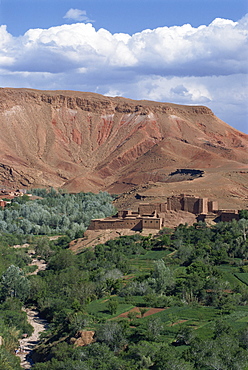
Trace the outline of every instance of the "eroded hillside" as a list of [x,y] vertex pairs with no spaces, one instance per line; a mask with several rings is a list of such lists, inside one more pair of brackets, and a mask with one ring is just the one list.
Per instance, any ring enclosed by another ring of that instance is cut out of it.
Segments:
[[[113,98],[90,93],[67,91],[42,91],[26,89],[13,89],[5,88],[0,90],[0,123],[1,127],[0,148],[0,184],[17,187],[46,186],[63,187],[71,191],[92,191],[107,190],[119,193],[148,184],[168,185],[168,175],[179,168],[204,170],[205,175],[212,171],[224,174],[235,171],[246,171],[248,166],[248,136],[234,129],[216,117],[209,108],[201,106],[185,106],[147,101],[135,101],[119,97]],[[236,175],[235,180],[237,189],[246,185],[239,182]],[[184,182],[195,182],[186,178]],[[180,178],[176,186],[181,183]]]

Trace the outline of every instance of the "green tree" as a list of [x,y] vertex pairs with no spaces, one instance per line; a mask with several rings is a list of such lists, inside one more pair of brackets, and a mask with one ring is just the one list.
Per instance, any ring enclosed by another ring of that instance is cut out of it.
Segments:
[[75,264],[76,259],[72,252],[71,251],[67,249],[62,249],[64,250],[59,250],[55,255],[50,258],[47,268],[51,270],[57,271],[65,269],[71,267]]
[[239,336],[240,346],[245,349],[248,350],[248,325],[245,329],[241,330],[241,333],[240,331]]
[[176,343],[179,345],[189,345],[194,338],[195,336],[194,329],[191,328],[187,326],[184,326],[179,329],[179,330],[176,337]]
[[2,276],[1,280],[2,288],[2,296],[4,300],[8,297],[16,297],[23,301],[25,301],[27,298],[29,294],[30,286],[29,280],[24,276],[24,272],[18,267],[13,265],[11,265]]
[[144,307],[140,307],[139,309],[141,317],[143,318],[145,314],[149,309]]
[[136,344],[134,344],[130,345],[129,352],[129,356],[134,359],[136,364],[138,365],[138,369],[143,369],[147,370],[148,369],[154,365],[154,359],[156,354],[159,349],[159,348],[156,343],[154,343],[146,341],[140,341]]
[[97,341],[107,344],[110,348],[112,350],[115,352],[126,344],[126,340],[123,328],[119,323],[111,321],[109,321],[99,327],[100,328],[96,331],[96,335]]
[[160,294],[164,294],[167,289],[173,286],[175,282],[174,280],[173,273],[170,268],[166,266],[163,260],[161,259],[162,260],[155,261],[154,272],[153,270],[152,278],[154,279],[155,283],[155,288],[156,292]]
[[137,312],[133,311],[129,311],[127,316],[130,321],[130,322],[136,319],[137,317]]
[[215,321],[214,326],[214,339],[216,339],[222,336],[222,335],[226,334],[230,335],[232,331],[231,329],[231,325],[226,321],[222,319],[219,319]]
[[163,329],[163,325],[160,319],[159,318],[155,318],[151,317],[147,322],[146,331],[146,336],[149,341],[158,341],[160,337],[161,333],[161,332]]
[[248,210],[241,210],[240,209],[239,214],[240,219],[247,219],[248,221]]
[[107,307],[109,311],[111,314],[112,315],[116,314],[118,307],[118,301],[115,299],[110,299],[107,304]]
[[157,370],[192,370],[196,368],[190,362],[186,361],[180,357],[180,353],[177,351],[171,346],[163,345],[156,354],[155,357],[155,364],[154,369]]
[[45,259],[46,261],[53,253],[53,252],[50,246],[50,241],[48,237],[47,236],[43,236],[38,239],[37,240],[35,247],[36,248],[34,248],[37,255]]

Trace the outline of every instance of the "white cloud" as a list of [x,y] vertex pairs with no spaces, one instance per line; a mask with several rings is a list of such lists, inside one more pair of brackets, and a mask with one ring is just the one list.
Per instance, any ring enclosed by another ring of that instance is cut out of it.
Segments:
[[87,23],[88,22],[94,22],[94,21],[89,19],[85,10],[76,9],[70,8],[72,9],[69,9],[63,18],[75,21],[83,22]]
[[7,29],[6,25],[1,25],[0,28],[0,50],[2,50],[6,47],[12,42],[12,38],[11,33],[10,35],[7,31]]
[[[0,76],[3,86],[21,87],[22,86],[46,89],[70,89],[96,92],[111,95],[121,95],[132,98],[166,101],[182,104],[205,104],[214,110],[217,115],[228,123],[245,130],[246,98],[246,89],[247,57],[248,15],[238,22],[222,19],[216,19],[210,24],[195,28],[188,24],[182,26],[162,27],[152,30],[147,30],[131,35],[121,33],[113,34],[104,29],[96,30],[90,22],[67,24],[47,29],[31,29],[22,36],[16,38],[7,32],[6,26],[0,27]],[[87,17],[86,12],[74,9],[67,17]]]

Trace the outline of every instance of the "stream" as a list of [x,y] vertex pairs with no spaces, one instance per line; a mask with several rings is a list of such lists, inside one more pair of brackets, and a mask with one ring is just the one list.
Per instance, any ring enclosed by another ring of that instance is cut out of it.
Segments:
[[[21,367],[25,369],[31,369],[33,362],[31,358],[31,353],[34,348],[39,342],[40,334],[46,330],[48,323],[45,319],[40,319],[38,311],[34,308],[23,308],[27,315],[27,319],[29,323],[33,326],[34,330],[31,336],[23,338],[19,340],[19,347],[16,352],[16,356],[20,358],[21,362]],[[46,269],[46,264],[44,260],[39,260],[35,258],[35,254],[34,250],[29,250],[28,253],[32,260],[31,265],[36,265],[37,269],[30,274],[36,274],[40,271]],[[16,248],[26,248],[30,245],[27,244],[22,245],[18,245],[14,246]]]
[[38,313],[35,309],[30,309],[28,308],[23,310],[27,313],[28,322],[33,326],[34,330],[31,336],[30,336],[26,338],[22,338],[19,342],[19,348],[18,353],[15,354],[20,358],[21,362],[21,367],[25,369],[31,369],[31,367],[33,363],[30,355],[35,346],[39,343],[40,333],[46,330],[48,324],[46,320],[40,318]]

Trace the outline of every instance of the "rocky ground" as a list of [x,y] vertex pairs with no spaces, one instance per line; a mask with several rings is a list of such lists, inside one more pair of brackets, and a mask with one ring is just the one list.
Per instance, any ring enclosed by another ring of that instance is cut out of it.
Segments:
[[[46,330],[48,324],[46,320],[40,318],[38,311],[34,308],[24,308],[24,310],[27,314],[27,318],[29,323],[33,326],[34,330],[31,336],[23,337],[19,342],[19,347],[16,352],[16,356],[20,358],[21,362],[21,366],[25,369],[31,369],[32,365],[32,360],[30,355],[32,351],[39,342],[40,334]],[[28,253],[32,260],[31,265],[37,266],[37,268],[32,274],[36,274],[40,271],[46,269],[46,264],[44,260],[35,258],[34,250],[29,249]],[[23,245],[15,245],[14,248],[27,248],[29,247],[28,243]]]
[[31,369],[32,365],[32,360],[30,355],[32,351],[39,342],[40,334],[47,329],[47,322],[39,317],[38,311],[34,309],[25,309],[28,318],[28,322],[33,326],[34,330],[31,336],[24,338],[22,338],[19,342],[19,347],[16,354],[20,359],[21,361],[21,367],[25,369]]

